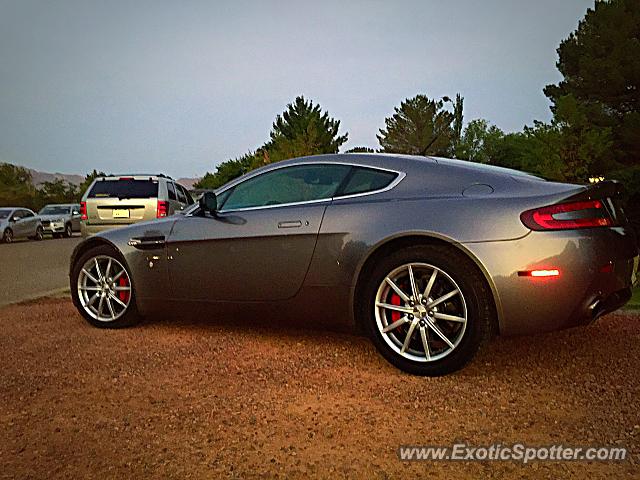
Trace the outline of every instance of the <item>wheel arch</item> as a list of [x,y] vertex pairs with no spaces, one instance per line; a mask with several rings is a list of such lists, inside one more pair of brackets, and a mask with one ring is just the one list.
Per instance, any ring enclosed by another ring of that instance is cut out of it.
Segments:
[[122,255],[118,248],[111,242],[104,238],[95,236],[97,237],[91,237],[85,240],[75,247],[70,258],[69,275],[71,277],[76,259],[83,255],[87,251],[97,246],[104,245],[108,246],[112,248],[122,256]]
[[463,245],[447,237],[435,234],[425,233],[408,233],[387,238],[374,245],[363,258],[357,268],[350,306],[352,310],[352,317],[358,329],[362,331],[362,327],[359,313],[362,307],[360,303],[362,297],[361,292],[368,274],[372,269],[377,259],[382,257],[391,251],[419,245],[437,245],[446,247],[470,260],[485,281],[491,293],[491,304],[493,308],[493,323],[492,328],[494,332],[499,333],[502,314],[499,298],[496,287],[487,270],[481,261]]

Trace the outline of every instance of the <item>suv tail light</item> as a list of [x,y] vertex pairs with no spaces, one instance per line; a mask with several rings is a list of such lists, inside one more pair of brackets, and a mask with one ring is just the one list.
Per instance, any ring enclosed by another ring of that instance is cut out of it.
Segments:
[[540,231],[547,230],[557,230],[574,229],[615,226],[615,223],[603,202],[599,200],[590,200],[553,205],[539,208],[523,212],[520,217],[524,225],[532,230]]
[[157,218],[167,217],[168,213],[168,203],[169,202],[165,201],[158,200],[157,205]]
[[80,204],[80,208],[81,220],[88,220],[86,202],[81,202]]

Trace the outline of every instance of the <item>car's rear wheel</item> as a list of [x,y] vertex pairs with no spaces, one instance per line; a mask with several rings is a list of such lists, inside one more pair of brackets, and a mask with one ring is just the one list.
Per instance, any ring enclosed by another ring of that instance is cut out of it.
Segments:
[[451,248],[438,246],[417,246],[400,250],[382,258],[372,270],[361,304],[373,343],[386,359],[401,370],[414,374],[432,376],[444,375],[458,370],[471,360],[483,343],[490,337],[492,321],[491,297],[484,278],[470,260]]
[[74,264],[71,277],[71,291],[74,304],[87,321],[96,327],[105,328],[118,328],[133,325],[140,319],[135,302],[135,291],[130,274],[121,255],[112,248],[106,245],[102,245],[91,249],[79,257]]
[[13,239],[13,233],[11,229],[9,228],[8,228],[4,230],[2,238],[3,243],[12,243]]
[[72,236],[72,225],[70,224],[66,224],[65,227],[64,235],[67,239],[68,238]]

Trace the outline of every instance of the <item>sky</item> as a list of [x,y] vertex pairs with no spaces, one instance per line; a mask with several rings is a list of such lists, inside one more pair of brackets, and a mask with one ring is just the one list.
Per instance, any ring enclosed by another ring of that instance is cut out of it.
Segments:
[[401,100],[423,93],[433,98],[463,94],[465,121],[482,117],[506,131],[516,131],[536,120],[550,120],[549,104],[541,88],[562,79],[555,66],[558,44],[575,29],[593,0],[452,0],[322,1],[86,0],[0,0],[0,160],[44,171],[85,174],[95,168],[108,172],[166,173],[175,177],[199,176],[214,169],[216,164],[261,146],[268,138],[273,121],[298,94],[312,100],[341,122],[341,133],[348,132],[349,140],[342,150],[357,146],[378,147],[376,134]]

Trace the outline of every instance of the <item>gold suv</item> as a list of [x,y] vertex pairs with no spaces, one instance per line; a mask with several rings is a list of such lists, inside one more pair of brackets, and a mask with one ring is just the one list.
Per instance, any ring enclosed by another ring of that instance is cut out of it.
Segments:
[[83,238],[93,235],[105,230],[129,225],[139,222],[169,216],[182,210],[194,202],[187,189],[169,177],[161,175],[152,175],[105,176],[96,178],[84,194],[81,203],[81,232]]

